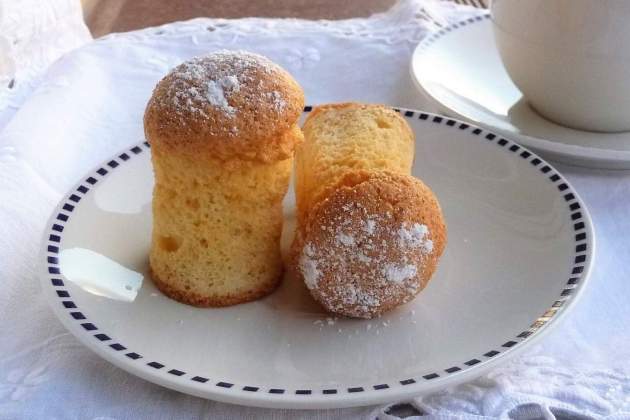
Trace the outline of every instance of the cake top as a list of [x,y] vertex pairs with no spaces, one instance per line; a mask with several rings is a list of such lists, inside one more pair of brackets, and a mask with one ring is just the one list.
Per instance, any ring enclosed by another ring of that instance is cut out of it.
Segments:
[[390,307],[392,301],[407,301],[423,288],[427,278],[426,267],[434,267],[445,246],[446,230],[438,203],[429,188],[413,177],[390,173],[363,173],[348,175],[331,195],[316,205],[310,215],[306,228],[302,233],[302,245],[298,259],[298,267],[308,288],[316,291],[333,311],[359,317],[369,318],[381,312],[381,307]]
[[272,161],[290,157],[297,140],[288,133],[301,114],[304,104],[303,92],[295,80],[286,71],[263,56],[243,51],[231,51],[223,50],[189,60],[176,67],[158,83],[148,104],[145,114],[145,132],[150,143],[159,143],[169,149],[197,153],[210,152],[212,157],[224,160],[237,157],[242,159]]

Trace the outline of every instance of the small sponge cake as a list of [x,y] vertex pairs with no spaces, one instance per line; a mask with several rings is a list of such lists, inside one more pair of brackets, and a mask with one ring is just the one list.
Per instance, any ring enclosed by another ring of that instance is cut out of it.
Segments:
[[302,231],[297,259],[298,271],[313,296],[327,311],[351,317],[372,318],[411,300],[425,287],[435,270],[446,243],[446,229],[438,202],[430,189],[419,180],[410,176],[386,172],[367,172],[363,171],[345,176],[331,194],[314,206]]
[[435,270],[446,243],[446,228],[438,201],[426,184],[410,175],[414,152],[414,136],[406,121],[391,109],[377,105],[347,103],[315,108],[304,125],[305,142],[299,147],[296,157],[296,190],[298,209],[298,225],[292,249],[292,266],[298,277],[302,279],[314,298],[329,312],[352,317],[371,318],[409,301],[425,287]]
[[282,201],[288,187],[295,147],[304,139],[297,123],[304,105],[303,91],[289,74],[266,58],[252,53],[221,51],[185,62],[177,67],[158,83],[147,106],[144,119],[146,137],[151,145],[155,182],[153,202],[153,231],[150,255],[150,265],[154,282],[161,291],[180,302],[200,306],[225,306],[253,300],[268,294],[277,286],[283,270],[279,244],[282,225]]
[[384,106],[354,103],[343,103],[319,106],[312,111],[303,127],[304,135],[309,140],[300,145],[296,158],[296,196],[298,212],[298,221],[302,221],[310,208],[316,202],[347,173],[358,170],[375,171],[382,170],[410,174],[414,155],[414,134],[404,119],[391,109]]

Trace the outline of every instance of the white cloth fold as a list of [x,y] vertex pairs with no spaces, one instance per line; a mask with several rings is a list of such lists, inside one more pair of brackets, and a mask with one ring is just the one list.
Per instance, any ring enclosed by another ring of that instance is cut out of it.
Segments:
[[573,313],[539,345],[475,381],[417,399],[408,407],[373,407],[320,411],[267,410],[235,406],[199,399],[153,385],[110,365],[79,344],[54,317],[41,296],[36,268],[40,236],[47,217],[60,195],[92,167],[119,150],[143,138],[142,111],[154,85],[172,66],[190,57],[218,49],[245,49],[265,54],[292,72],[303,86],[309,103],[353,100],[384,103],[412,108],[428,108],[409,79],[409,60],[414,47],[429,31],[480,12],[470,8],[461,8],[449,3],[405,0],[386,13],[369,18],[340,21],[313,21],[258,19],[227,20],[197,19],[99,39],[71,52],[53,64],[38,85],[0,133],[0,262],[4,284],[0,296],[0,420],[42,418],[54,419],[289,418],[337,419],[348,418],[397,418],[396,413],[430,419],[485,418],[517,419],[630,418],[630,281],[630,239],[630,171],[599,171],[561,167],[588,205],[595,220],[598,237],[598,255],[591,285]]
[[80,3],[75,0],[48,0],[44,2],[37,0],[0,0],[0,131],[37,85],[50,64],[63,54],[86,43],[92,39],[88,29],[84,23]]

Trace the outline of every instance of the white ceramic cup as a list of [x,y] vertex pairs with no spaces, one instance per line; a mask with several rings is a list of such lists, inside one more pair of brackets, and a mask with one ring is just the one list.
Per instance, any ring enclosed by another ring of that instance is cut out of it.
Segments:
[[496,43],[507,72],[533,108],[546,118],[563,125],[583,130],[609,132],[630,131],[630,0],[494,0],[492,4],[492,17]]

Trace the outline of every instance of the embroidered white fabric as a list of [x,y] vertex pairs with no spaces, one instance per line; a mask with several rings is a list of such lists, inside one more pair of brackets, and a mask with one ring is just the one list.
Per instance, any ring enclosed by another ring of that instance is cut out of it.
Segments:
[[37,84],[50,64],[63,54],[93,39],[83,21],[80,3],[75,0],[50,0],[46,1],[32,0],[0,0],[0,131]]
[[[350,100],[387,103],[412,108],[428,108],[412,84],[408,72],[410,56],[417,42],[438,26],[477,14],[477,10],[440,2],[403,0],[388,12],[368,18],[339,21],[314,21],[255,19],[230,20],[200,19],[101,38],[65,55],[40,76],[43,65],[30,68],[26,61],[11,70],[25,90],[2,91],[0,105],[0,155],[0,262],[3,286],[0,295],[0,419],[139,419],[205,418],[342,419],[351,418],[392,419],[410,415],[430,419],[621,419],[630,418],[630,267],[630,202],[630,171],[597,171],[559,166],[589,205],[597,228],[599,250],[591,286],[574,312],[538,346],[475,381],[420,398],[403,405],[319,411],[271,410],[241,407],[203,400],[153,385],[112,366],[79,344],[59,323],[43,300],[36,271],[39,242],[47,217],[58,199],[83,173],[112,154],[142,138],[142,112],[153,87],[169,68],[189,57],[222,48],[248,49],[267,55],[290,70],[304,87],[308,103]],[[58,53],[84,41],[77,38],[54,48]],[[0,30],[0,43],[8,37]]]

